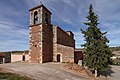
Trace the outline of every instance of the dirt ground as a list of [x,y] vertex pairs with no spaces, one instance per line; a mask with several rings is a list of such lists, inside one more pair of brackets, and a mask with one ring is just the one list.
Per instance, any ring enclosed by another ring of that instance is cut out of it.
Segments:
[[0,64],[0,69],[4,71],[15,73],[27,76],[32,78],[36,80],[94,80],[85,74],[81,73],[82,74],[77,73],[72,70],[69,70],[69,67],[66,66],[65,68],[65,64],[61,63],[48,63],[40,64],[30,63],[24,62],[20,62],[18,63],[14,63]]
[[109,73],[112,73],[108,76],[109,80],[120,80],[120,66],[112,66],[112,71]]

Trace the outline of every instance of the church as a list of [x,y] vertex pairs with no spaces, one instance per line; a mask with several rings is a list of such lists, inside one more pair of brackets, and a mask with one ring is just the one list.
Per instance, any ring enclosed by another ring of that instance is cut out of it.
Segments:
[[52,13],[42,4],[41,4],[37,6],[32,8],[29,10],[30,14],[30,18],[29,33],[29,62],[33,63],[37,63],[54,62],[74,62],[74,57],[75,45],[74,34],[70,31],[65,31],[58,26],[55,25],[51,23],[51,17]]
[[41,4],[37,6],[32,8],[29,10],[30,16],[29,33],[29,50],[20,51],[16,51],[0,52],[0,63],[8,63],[21,61],[19,62],[28,61],[31,63],[37,63],[54,62],[72,62],[77,63],[80,61],[78,60],[83,60],[83,52],[84,50],[79,49],[75,49],[75,45],[74,34],[70,31],[65,31],[58,26],[55,25],[51,23],[51,17],[52,13],[42,4]]

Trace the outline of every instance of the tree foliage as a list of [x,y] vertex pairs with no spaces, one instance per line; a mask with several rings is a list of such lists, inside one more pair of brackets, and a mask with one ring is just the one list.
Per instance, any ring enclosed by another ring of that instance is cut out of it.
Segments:
[[102,70],[108,68],[110,68],[110,66],[109,66],[112,62],[111,58],[112,54],[107,43],[109,43],[109,41],[105,35],[108,32],[101,32],[100,28],[98,28],[98,16],[96,15],[95,14],[93,11],[92,5],[90,5],[89,10],[89,14],[86,18],[88,19],[88,22],[83,23],[89,27],[85,30],[85,31],[81,29],[81,30],[84,35],[85,40],[85,44],[81,45],[86,49],[84,53],[85,54],[84,59],[84,65],[88,67],[89,69],[96,70]]

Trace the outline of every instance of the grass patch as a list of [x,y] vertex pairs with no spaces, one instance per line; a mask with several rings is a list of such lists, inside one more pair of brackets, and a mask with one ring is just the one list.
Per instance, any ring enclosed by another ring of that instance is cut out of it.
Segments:
[[0,80],[34,80],[32,79],[31,79],[26,76],[21,76],[17,74],[10,73],[6,73],[0,72]]

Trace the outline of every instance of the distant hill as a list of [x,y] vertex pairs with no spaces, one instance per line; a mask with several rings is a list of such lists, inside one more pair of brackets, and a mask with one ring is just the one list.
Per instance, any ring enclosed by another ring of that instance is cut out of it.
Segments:
[[[116,47],[110,47],[110,49],[112,52],[115,51],[120,51],[120,46]],[[83,48],[76,48],[76,50],[86,50]]]
[[112,52],[115,51],[120,51],[120,46],[116,47],[110,47],[110,48]]
[[0,54],[4,54],[5,52],[5,54],[16,53],[25,53],[23,52],[28,53],[30,51],[27,50],[23,50],[25,51],[10,51],[4,52],[0,52]]

